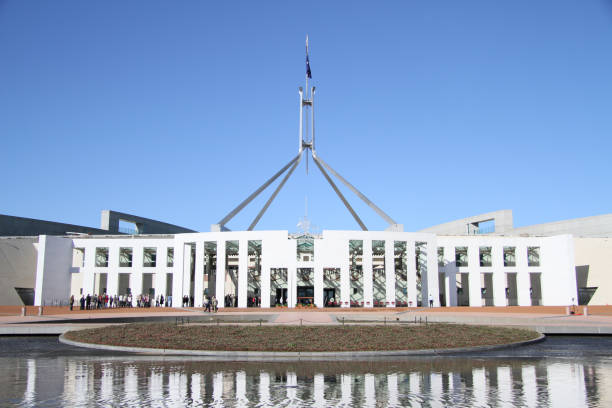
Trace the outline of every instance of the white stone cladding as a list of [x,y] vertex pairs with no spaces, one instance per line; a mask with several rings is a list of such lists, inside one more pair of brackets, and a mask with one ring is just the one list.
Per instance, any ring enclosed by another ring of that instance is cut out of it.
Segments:
[[[421,232],[363,231],[326,231],[314,237],[314,259],[296,259],[297,240],[286,231],[228,231],[168,235],[61,237],[52,237],[53,245],[45,245],[50,237],[41,236],[36,281],[36,304],[48,304],[57,297],[81,292],[79,288],[70,288],[72,281],[82,285],[82,294],[94,294],[100,274],[106,274],[105,288],[109,295],[119,294],[119,274],[127,274],[134,303],[137,295],[147,291],[143,286],[143,274],[152,274],[152,285],[156,295],[166,295],[166,282],[171,278],[173,306],[180,306],[183,296],[193,296],[194,306],[202,306],[205,286],[218,295],[220,308],[224,307],[223,295],[231,292],[233,281],[226,278],[226,269],[237,270],[237,305],[245,308],[254,295],[249,290],[249,269],[254,267],[248,252],[249,241],[261,241],[260,271],[255,274],[259,277],[258,307],[273,307],[274,295],[271,291],[271,269],[287,269],[287,307],[295,307],[298,302],[298,268],[312,268],[312,302],[318,307],[326,306],[324,269],[340,269],[340,277],[335,302],[340,307],[362,306],[367,308],[376,306],[395,307],[400,304],[396,291],[396,272],[397,256],[394,252],[395,243],[404,243],[406,250],[404,277],[407,286],[403,296],[407,305],[428,307],[431,299],[434,306],[456,306],[460,300],[472,306],[483,306],[487,297],[496,306],[505,306],[514,302],[519,305],[531,305],[534,301],[532,283],[537,279],[542,290],[537,303],[544,305],[568,305],[577,300],[573,239],[570,234],[549,237],[461,236],[444,236]],[[349,261],[349,240],[363,241],[362,268],[362,302],[351,304],[350,294],[353,289]],[[216,242],[216,274],[207,282],[204,278],[204,242]],[[143,266],[143,248],[156,248],[156,266]],[[130,267],[119,265],[119,248],[132,248],[132,262]],[[467,247],[467,266],[455,266],[455,247]],[[491,247],[491,266],[479,266],[479,247]],[[82,266],[72,266],[72,248],[85,248],[85,258]],[[108,266],[96,266],[96,248],[108,248]],[[539,248],[539,266],[528,266],[527,247]],[[504,266],[504,247],[515,248],[515,266]],[[238,255],[226,260],[226,245],[228,241],[238,241]],[[384,241],[384,255],[372,253],[372,241]],[[174,264],[166,266],[167,248],[174,248]],[[484,274],[490,274],[492,296],[483,286]],[[385,281],[375,289],[383,301],[375,301],[374,276]],[[444,263],[438,266],[438,247],[444,248]],[[418,269],[415,251],[417,245],[423,254]],[[457,289],[457,276],[461,280],[469,294]],[[192,280],[191,247],[196,249]],[[71,274],[81,274],[81,279],[73,279]]]

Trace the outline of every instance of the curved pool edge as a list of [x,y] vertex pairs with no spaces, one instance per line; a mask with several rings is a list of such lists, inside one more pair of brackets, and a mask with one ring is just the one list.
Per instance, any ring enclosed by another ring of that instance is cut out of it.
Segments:
[[249,360],[254,361],[289,360],[293,361],[300,360],[352,360],[361,358],[370,359],[378,357],[434,356],[438,355],[477,352],[519,347],[544,341],[546,336],[540,333],[538,337],[533,339],[504,344],[442,349],[400,350],[376,351],[319,352],[277,352],[243,351],[215,351],[197,350],[163,349],[138,347],[116,346],[75,341],[66,338],[65,333],[59,336],[59,341],[64,344],[78,347],[109,351],[164,356],[184,356],[205,357],[212,360],[227,361],[242,361]]

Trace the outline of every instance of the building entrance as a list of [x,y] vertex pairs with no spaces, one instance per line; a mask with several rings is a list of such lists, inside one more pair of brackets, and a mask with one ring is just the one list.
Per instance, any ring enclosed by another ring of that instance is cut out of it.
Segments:
[[297,286],[297,305],[314,305],[314,286]]
[[275,305],[286,305],[287,299],[288,289],[286,288],[277,288],[276,290]]
[[335,288],[324,288],[324,303],[325,307],[332,307],[339,306],[339,299],[336,299],[335,292],[336,292]]

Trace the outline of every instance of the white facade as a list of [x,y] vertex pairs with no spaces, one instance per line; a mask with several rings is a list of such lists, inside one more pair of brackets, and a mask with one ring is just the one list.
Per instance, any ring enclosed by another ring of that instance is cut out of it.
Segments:
[[[571,235],[544,237],[463,236],[438,236],[434,234],[384,231],[325,231],[319,236],[294,237],[286,231],[229,231],[168,235],[126,236],[50,237],[41,236],[36,281],[36,304],[50,304],[59,297],[100,294],[119,295],[128,290],[135,296],[139,294],[172,295],[174,306],[180,306],[183,296],[192,297],[194,306],[201,306],[205,295],[218,297],[220,309],[225,306],[225,295],[233,294],[238,307],[270,307],[279,302],[293,308],[299,303],[310,303],[316,306],[365,307],[428,306],[431,300],[434,307],[464,305],[570,305],[577,300],[573,239]],[[173,253],[172,262],[168,262],[168,249]],[[534,259],[528,260],[528,250]]]

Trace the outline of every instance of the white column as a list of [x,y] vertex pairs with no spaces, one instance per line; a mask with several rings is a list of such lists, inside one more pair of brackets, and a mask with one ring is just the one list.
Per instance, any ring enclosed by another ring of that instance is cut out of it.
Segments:
[[248,240],[242,239],[239,242],[239,259],[238,282],[238,307],[243,308],[247,308],[247,300],[248,278]]
[[517,283],[517,301],[519,306],[531,306],[531,298],[530,287],[531,285],[528,267],[527,250],[526,246],[521,245],[516,247]]
[[429,295],[431,295],[433,299],[433,307],[440,307],[439,292],[439,278],[438,273],[437,252],[436,241],[427,241],[426,246],[427,244],[427,301],[424,300],[424,303],[429,307]]
[[469,299],[469,304],[472,308],[473,306],[482,307],[481,286],[481,277],[479,267],[479,247],[476,245],[470,245],[468,248],[468,263]]
[[260,282],[261,292],[261,308],[270,308],[270,299],[271,295],[270,292],[271,288],[270,277],[270,270],[271,266],[268,261],[274,251],[273,247],[268,249],[268,241],[264,239],[262,241],[261,268]]
[[118,289],[119,257],[119,247],[109,247],[109,265],[107,273],[107,285],[106,287],[109,297],[116,294]]
[[194,306],[199,307],[203,306],[203,286],[204,264],[204,241],[197,241],[196,244],[195,267],[194,286]]
[[287,303],[289,308],[294,308],[296,304],[297,300],[297,268],[294,263],[291,267],[288,268],[288,295]]
[[363,283],[364,303],[364,307],[373,307],[373,285],[372,244],[372,240],[368,239],[364,239],[363,242]]
[[143,263],[144,255],[143,257],[144,246],[134,246],[133,251],[132,268],[130,268],[130,285],[132,296],[132,305],[135,306],[138,295],[142,294],[143,284]]
[[506,284],[506,277],[503,265],[503,245],[493,245],[491,254],[492,258],[493,276],[493,300],[495,306],[507,306],[507,300],[505,292]]
[[182,283],[183,291],[182,289],[183,295],[189,296],[191,292],[191,244],[185,243],[183,245],[183,273],[182,275],[183,279]]
[[183,283],[182,285],[184,270],[184,243],[179,241],[175,241],[173,274],[172,295],[172,307],[181,307],[182,302],[183,290]]
[[394,249],[394,240],[385,240],[385,274],[386,294],[385,298],[387,307],[395,307],[396,298],[395,285],[396,285],[395,278],[396,277],[395,272]]
[[323,268],[315,261],[314,274],[314,300],[316,307],[320,308],[324,307],[323,290],[324,283]]
[[447,306],[457,306],[457,288],[456,273],[456,269],[453,265],[444,266],[445,270],[445,280],[446,302]]
[[323,374],[318,373],[314,375],[313,389],[314,401],[314,407],[325,407],[327,406],[324,394],[325,389],[324,378]]
[[415,245],[415,241],[408,241],[407,244],[407,297],[408,305],[413,307],[417,307],[417,283],[416,266]]
[[101,270],[106,268],[95,268],[97,269],[90,268],[86,268],[82,270],[83,276],[82,285],[83,291],[83,295],[86,297],[88,294],[93,295],[94,285],[94,278],[96,270]]
[[225,289],[226,261],[225,240],[217,240],[217,251],[216,274],[216,296],[218,300],[218,307],[221,308],[225,307]]
[[163,294],[165,299],[166,287],[166,277],[168,268],[165,267],[166,264],[164,259],[164,267],[158,269],[154,276],[154,284],[156,297]]
[[342,260],[340,270],[341,277],[340,282],[340,295],[341,307],[350,307],[350,293],[351,289],[350,284],[350,277],[349,244],[348,240],[343,241],[344,249],[341,251],[344,257]]

